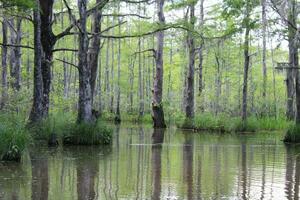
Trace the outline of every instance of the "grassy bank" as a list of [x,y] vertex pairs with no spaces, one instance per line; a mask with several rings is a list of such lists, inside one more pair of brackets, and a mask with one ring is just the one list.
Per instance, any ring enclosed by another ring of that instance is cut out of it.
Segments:
[[290,125],[290,126],[287,131],[283,141],[286,143],[300,143],[300,125]]
[[[293,123],[287,121],[284,119],[265,118],[261,118],[249,117],[245,125],[239,117],[229,117],[225,115],[220,115],[216,116],[206,113],[200,115],[196,115],[193,122],[190,122],[191,128],[197,131],[206,131],[229,132],[248,132],[263,131],[267,131],[286,130]],[[184,115],[177,115],[175,122],[178,127],[186,127],[186,123]]]
[[[197,114],[194,119],[194,121],[186,121],[184,113],[175,113],[177,114],[167,115],[166,114],[165,119],[169,126],[175,125],[179,128],[189,128],[195,131],[205,131],[228,132],[244,132],[267,131],[274,131],[287,130],[293,123],[288,121],[283,118],[276,119],[267,117],[259,118],[253,117],[249,117],[246,124],[241,121],[240,117],[232,117],[222,114],[215,116],[209,113]],[[145,114],[141,119],[137,114],[123,113],[121,117],[122,123],[137,123],[152,126],[152,121],[151,114]],[[106,112],[102,114],[102,120],[113,122],[114,120],[114,114]]]
[[100,120],[92,124],[76,124],[76,115],[72,113],[59,113],[51,114],[48,119],[32,126],[28,127],[26,114],[6,112],[0,113],[0,160],[7,161],[20,161],[23,152],[29,145],[37,143],[42,145],[41,140],[47,141],[49,146],[52,146],[60,144],[69,145],[101,145],[110,144],[112,141],[112,130],[101,121]]
[[26,128],[26,123],[22,115],[9,113],[7,114],[1,114],[0,117],[0,159],[6,161],[15,161],[19,162],[21,160],[21,156],[26,147],[32,142],[32,138],[29,132]]

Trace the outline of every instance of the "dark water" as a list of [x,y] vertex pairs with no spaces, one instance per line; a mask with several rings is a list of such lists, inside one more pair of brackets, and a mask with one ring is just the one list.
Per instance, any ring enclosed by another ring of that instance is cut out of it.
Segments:
[[19,165],[11,164],[0,164],[0,199],[36,199],[50,200],[97,199],[208,199],[299,199],[300,167],[300,148],[294,146],[286,147],[280,140],[283,136],[279,133],[250,134],[244,135],[194,134],[173,129],[169,129],[164,132],[141,127],[130,128],[122,127],[116,129],[112,148],[79,147],[51,149],[39,147],[28,150],[23,159],[23,163]]

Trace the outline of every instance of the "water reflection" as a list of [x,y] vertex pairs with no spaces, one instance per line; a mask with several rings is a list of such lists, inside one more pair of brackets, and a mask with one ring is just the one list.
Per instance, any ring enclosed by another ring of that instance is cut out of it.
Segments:
[[77,199],[81,200],[98,199],[204,199],[285,199],[294,200],[299,199],[300,169],[300,146],[286,146],[281,143],[281,135],[271,134],[230,135],[185,133],[171,129],[163,130],[157,129],[155,130],[139,126],[130,128],[116,126],[113,145],[111,148],[93,147],[61,147],[55,150],[50,150],[46,148],[32,148],[24,157],[20,165],[0,163],[0,199],[9,200],[13,199],[24,200],[32,199],[37,200],[70,200]]
[[153,183],[152,200],[159,200],[161,196],[161,179],[162,163],[161,159],[162,155],[162,145],[164,141],[164,129],[155,129],[152,136],[152,155],[151,159],[152,163],[152,175]]

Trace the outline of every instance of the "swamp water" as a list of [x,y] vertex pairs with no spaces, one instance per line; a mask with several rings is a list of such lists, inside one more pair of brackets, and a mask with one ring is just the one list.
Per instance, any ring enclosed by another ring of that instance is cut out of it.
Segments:
[[31,148],[25,153],[22,164],[0,163],[0,199],[6,200],[15,199],[25,200],[29,199],[40,200],[63,200],[114,199],[246,199],[299,199],[300,169],[300,146],[286,146],[281,142],[282,133],[232,134],[194,133],[180,131],[172,128],[165,131],[155,131],[150,128],[137,126],[131,128],[123,127],[116,127],[112,147],[60,147],[56,149],[50,149],[42,147]]

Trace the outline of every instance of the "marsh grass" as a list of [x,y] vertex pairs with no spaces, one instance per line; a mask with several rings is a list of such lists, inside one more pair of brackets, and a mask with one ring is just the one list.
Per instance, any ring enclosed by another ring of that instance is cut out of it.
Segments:
[[285,136],[283,140],[286,143],[300,143],[300,125],[291,125],[287,131]]
[[[203,113],[195,116],[194,121],[190,123],[194,126],[191,127],[196,131],[203,131],[226,132],[245,132],[268,131],[272,131],[285,130],[289,127],[291,123],[282,118],[278,119],[268,118],[261,118],[249,117],[245,123],[238,117],[229,117],[225,115],[221,115],[215,116],[211,114],[207,113]],[[178,128],[186,128],[187,122],[183,114],[179,114],[174,118],[176,118],[175,122]]]
[[66,145],[106,145],[111,143],[112,141],[112,129],[111,129],[102,122],[98,121],[95,123],[88,124],[84,123],[79,124],[73,123],[73,124],[69,126],[67,132],[64,133],[63,138],[63,144]]
[[23,116],[16,114],[9,114],[5,113],[7,114],[1,114],[0,117],[1,122],[0,125],[0,156],[1,160],[6,161],[13,161],[20,162],[22,154],[25,149],[30,143],[32,140],[31,136],[26,128],[26,125],[24,120],[22,120]]

